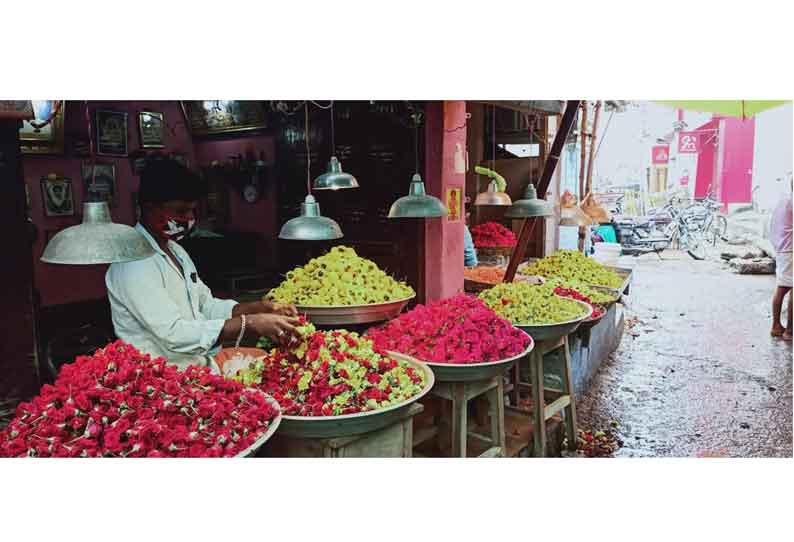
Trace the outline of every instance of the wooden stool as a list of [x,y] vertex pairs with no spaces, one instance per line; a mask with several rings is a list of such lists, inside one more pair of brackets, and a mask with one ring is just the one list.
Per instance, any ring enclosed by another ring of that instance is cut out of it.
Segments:
[[[467,441],[469,437],[488,443],[490,447],[477,457],[504,457],[506,450],[506,444],[504,414],[504,388],[501,375],[486,380],[462,382],[437,382],[430,393],[452,402],[451,426],[452,456],[457,457],[467,457]],[[490,429],[490,436],[483,435],[468,431],[468,406],[470,401],[483,395],[487,396],[489,405]],[[415,439],[415,447],[439,435],[438,426],[419,431]]]
[[[569,450],[575,450],[578,442],[574,392],[572,382],[569,345],[566,335],[556,339],[538,340],[529,356],[530,382],[521,381],[518,363],[513,369],[511,385],[508,389],[511,401],[511,409],[532,414],[533,423],[533,456],[538,457],[545,457],[547,445],[546,440],[546,421],[559,412],[564,410],[564,418]],[[562,348],[562,389],[546,388],[544,382],[544,354]],[[518,408],[518,400],[522,389],[531,389],[532,410]],[[548,398],[550,404],[545,404]]]

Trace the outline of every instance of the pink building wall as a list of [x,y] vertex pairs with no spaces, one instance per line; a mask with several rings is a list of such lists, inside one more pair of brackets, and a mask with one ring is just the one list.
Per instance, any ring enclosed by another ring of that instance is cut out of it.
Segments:
[[715,119],[695,129],[699,132],[699,150],[697,161],[697,167],[695,185],[694,197],[698,199],[706,197],[710,186],[714,183],[715,175],[715,162],[718,138],[717,133],[718,123]]
[[731,117],[719,118],[720,128],[720,145],[722,145],[722,159],[718,172],[718,183],[720,191],[720,201],[727,205],[739,203],[750,203],[752,196],[752,178],[755,123],[754,118],[742,119]]
[[[456,173],[454,159],[457,144],[464,149],[466,145],[466,130],[457,128],[466,124],[466,108],[464,100],[429,103],[426,110],[426,161],[425,182],[427,192],[445,202],[447,190],[451,188],[459,188],[465,195],[465,173]],[[462,211],[457,221],[450,221],[448,217],[426,219],[425,252],[425,269],[426,303],[453,296],[463,290],[463,255],[464,219]]]

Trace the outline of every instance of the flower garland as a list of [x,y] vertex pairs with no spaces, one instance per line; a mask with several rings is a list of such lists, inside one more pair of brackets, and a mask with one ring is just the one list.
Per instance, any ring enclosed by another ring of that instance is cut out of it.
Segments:
[[153,359],[119,340],[89,356],[79,356],[73,364],[64,365],[54,385],[44,385],[37,397],[18,406],[15,418],[0,434],[0,456],[9,457],[31,456],[42,457],[213,457],[234,456],[252,445],[268,428],[279,412],[260,391],[245,388],[240,384],[210,373],[207,367],[189,366],[182,372],[162,358]]
[[480,299],[462,293],[451,298],[426,305],[420,305],[381,327],[370,329],[368,335],[377,347],[402,353],[429,362],[461,364],[497,361],[516,356],[528,348],[533,340],[527,334],[512,326],[509,321],[499,317]]
[[271,395],[277,400],[285,415],[300,416],[330,416],[350,414],[380,409],[403,402],[418,394],[425,385],[424,375],[407,363],[393,359],[382,350],[374,346],[371,340],[345,330],[315,331],[314,326],[304,322],[301,327],[305,331],[302,340],[271,350],[267,356],[248,368],[238,372],[233,378],[247,385],[254,385]]
[[517,239],[514,233],[507,228],[495,222],[489,222],[473,227],[471,231],[473,242],[475,247],[514,247],[517,243]]

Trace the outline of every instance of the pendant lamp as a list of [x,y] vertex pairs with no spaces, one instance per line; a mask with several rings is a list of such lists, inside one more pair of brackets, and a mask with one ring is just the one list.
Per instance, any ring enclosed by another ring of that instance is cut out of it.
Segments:
[[492,178],[485,193],[479,193],[475,199],[474,206],[507,206],[512,205],[512,201],[509,195],[505,192],[506,188],[506,182],[504,178],[495,171],[496,143],[496,121],[495,106],[492,107],[492,128],[491,132],[492,142],[492,151],[491,170],[480,166],[475,167],[475,172],[482,175]]
[[319,205],[311,193],[310,160],[308,101],[305,105],[305,128],[307,171],[307,195],[301,206],[301,212],[299,216],[288,221],[282,226],[279,235],[279,239],[306,241],[318,241],[340,239],[343,235],[340,226],[333,220],[321,215]]
[[445,205],[437,198],[426,194],[424,183],[420,175],[416,172],[413,176],[409,189],[409,194],[400,198],[393,203],[388,214],[388,218],[418,218],[441,217],[448,215],[448,211]]
[[354,176],[343,171],[340,162],[334,154],[336,149],[335,144],[334,113],[333,104],[331,101],[331,157],[327,167],[327,171],[316,178],[313,183],[313,190],[336,190],[354,188],[358,188],[359,184]]
[[553,215],[553,210],[551,204],[544,200],[537,198],[537,194],[535,186],[530,183],[526,189],[523,198],[514,202],[506,211],[504,216],[508,218],[526,218],[548,216]]
[[342,171],[341,164],[336,156],[332,156],[329,161],[326,172],[317,177],[313,183],[313,190],[334,190],[354,188],[358,188],[359,184],[354,176],[348,173]]
[[419,120],[417,116],[414,117],[415,139],[415,164],[417,173],[414,174],[410,183],[408,195],[398,199],[392,204],[388,216],[390,218],[421,218],[442,217],[448,215],[448,211],[445,205],[437,198],[426,193],[424,182],[418,172],[418,132]]
[[154,255],[155,251],[142,234],[132,227],[112,222],[107,202],[84,202],[83,207],[83,220],[81,224],[67,228],[59,232],[49,241],[40,260],[48,263],[72,265],[86,265],[120,263],[144,259]]

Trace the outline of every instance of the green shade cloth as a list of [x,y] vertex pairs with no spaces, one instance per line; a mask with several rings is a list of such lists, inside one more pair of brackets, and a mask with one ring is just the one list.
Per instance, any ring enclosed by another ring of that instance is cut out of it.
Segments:
[[655,101],[657,103],[680,109],[714,113],[743,118],[751,117],[758,113],[788,103],[787,101],[783,100],[751,101],[747,100],[689,100],[687,101]]

